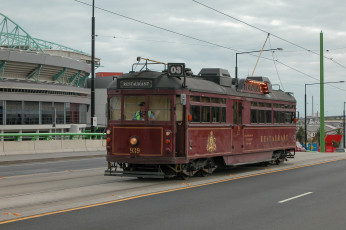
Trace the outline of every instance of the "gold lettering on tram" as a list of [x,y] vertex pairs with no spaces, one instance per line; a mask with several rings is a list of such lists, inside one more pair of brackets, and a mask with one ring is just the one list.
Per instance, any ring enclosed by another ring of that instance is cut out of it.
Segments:
[[288,135],[269,135],[265,136],[261,136],[261,143],[279,142],[288,141]]
[[129,150],[130,154],[138,154],[142,151],[141,150],[140,148],[132,148],[132,146]]

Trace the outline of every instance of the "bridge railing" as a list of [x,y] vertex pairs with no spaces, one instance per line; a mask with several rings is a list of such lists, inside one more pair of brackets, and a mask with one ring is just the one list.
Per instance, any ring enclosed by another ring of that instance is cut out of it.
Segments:
[[105,139],[106,135],[105,133],[0,133],[0,141],[21,141],[26,140],[24,141],[49,140],[56,140],[67,139],[71,140],[80,139],[90,139],[98,140]]

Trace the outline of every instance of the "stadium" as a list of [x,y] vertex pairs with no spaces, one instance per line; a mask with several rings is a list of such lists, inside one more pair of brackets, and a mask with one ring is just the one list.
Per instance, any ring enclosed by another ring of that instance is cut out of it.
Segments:
[[[92,59],[89,54],[58,44],[31,37],[28,33],[11,19],[0,13],[0,133],[11,133],[15,132],[26,133],[38,132],[36,133],[70,132],[71,126],[74,131],[82,131],[88,128],[90,121],[87,114],[88,109],[90,105],[90,90],[87,86],[87,80],[91,70],[90,64]],[[100,66],[100,60],[95,58],[95,66]]]

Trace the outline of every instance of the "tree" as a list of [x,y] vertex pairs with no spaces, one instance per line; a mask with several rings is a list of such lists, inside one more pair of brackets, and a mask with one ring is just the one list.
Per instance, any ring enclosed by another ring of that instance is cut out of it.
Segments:
[[336,135],[342,135],[342,132],[340,128],[339,127],[336,131]]
[[301,143],[305,142],[305,131],[303,127],[301,126],[300,126],[296,134],[296,139]]
[[318,143],[319,146],[320,144],[320,130],[319,128],[315,135],[313,139],[313,142]]

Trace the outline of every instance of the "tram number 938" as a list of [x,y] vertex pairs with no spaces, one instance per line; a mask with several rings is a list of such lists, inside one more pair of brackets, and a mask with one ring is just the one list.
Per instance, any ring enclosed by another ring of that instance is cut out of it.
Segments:
[[184,75],[185,68],[185,64],[183,63],[168,63],[168,76],[177,77],[183,77]]

